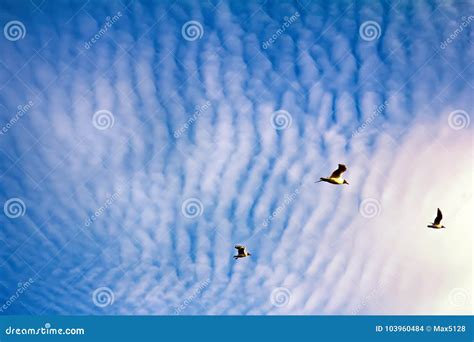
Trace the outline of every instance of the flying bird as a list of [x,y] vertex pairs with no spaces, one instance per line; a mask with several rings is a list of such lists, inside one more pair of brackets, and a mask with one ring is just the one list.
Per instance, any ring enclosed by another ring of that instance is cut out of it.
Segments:
[[438,207],[437,211],[437,215],[432,224],[427,226],[427,227],[436,229],[447,228],[443,225],[441,225],[441,221],[443,217],[442,214],[441,210]]
[[327,178],[321,177],[320,180],[315,182],[315,183],[323,181],[326,182],[333,184],[340,185],[345,184],[349,184],[346,180],[342,178],[342,173],[344,173],[347,169],[347,167],[343,164],[338,164],[338,169],[337,169]]
[[234,259],[242,258],[246,257],[251,256],[251,253],[248,253],[245,246],[237,245],[235,246],[236,250],[237,248],[238,254],[234,256]]

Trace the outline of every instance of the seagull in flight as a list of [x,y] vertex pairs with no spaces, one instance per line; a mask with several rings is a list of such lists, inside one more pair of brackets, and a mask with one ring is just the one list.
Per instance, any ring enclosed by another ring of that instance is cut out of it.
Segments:
[[342,173],[344,173],[347,169],[347,167],[343,164],[338,164],[338,169],[337,169],[327,178],[321,177],[320,180],[315,182],[315,183],[323,181],[326,182],[333,184],[340,185],[345,184],[349,184],[346,180],[342,178]]
[[246,257],[251,256],[251,253],[248,253],[245,246],[237,245],[235,246],[236,250],[237,248],[238,254],[234,256],[234,259],[242,258]]
[[438,207],[437,211],[437,215],[432,224],[427,226],[427,227],[435,229],[447,228],[443,225],[441,225],[441,221],[443,216],[441,211]]

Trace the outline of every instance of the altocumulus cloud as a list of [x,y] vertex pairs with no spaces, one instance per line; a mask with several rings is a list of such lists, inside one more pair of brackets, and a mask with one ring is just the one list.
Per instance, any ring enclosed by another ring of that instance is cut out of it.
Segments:
[[[18,40],[4,35],[0,52],[0,126],[9,128],[0,135],[0,198],[3,206],[10,198],[19,198],[28,206],[24,214],[14,219],[0,215],[0,303],[14,297],[2,314],[175,314],[178,307],[180,314],[433,314],[470,313],[472,286],[471,252],[472,230],[472,46],[469,39],[470,25],[461,24],[473,14],[469,2],[400,1],[392,4],[372,2],[359,5],[344,1],[220,2],[108,2],[32,3],[9,0],[1,2],[1,23],[20,22]],[[316,178],[327,175],[341,162],[347,164],[348,187],[313,184]],[[425,229],[439,207],[444,209],[446,231]],[[235,262],[232,257],[235,243],[245,244],[253,256]],[[199,202],[199,215],[183,215],[182,205],[188,198]],[[99,307],[93,301],[96,289],[107,289],[112,299]],[[285,113],[288,124],[277,130],[272,120],[276,113]],[[186,23],[193,23],[198,35],[185,39],[182,31]],[[107,114],[106,130],[94,122],[95,113]],[[377,212],[363,215],[359,208],[370,200]],[[19,283],[31,278],[35,281],[16,298]],[[20,115],[17,108],[34,103]],[[456,36],[440,48],[455,31]],[[93,224],[83,224],[93,216]]]

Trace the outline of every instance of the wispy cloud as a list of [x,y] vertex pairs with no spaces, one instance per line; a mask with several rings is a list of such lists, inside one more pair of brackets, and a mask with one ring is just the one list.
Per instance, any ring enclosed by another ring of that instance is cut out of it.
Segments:
[[[309,2],[250,3],[237,7],[230,2],[191,4],[167,2],[146,5],[142,3],[33,4],[21,6],[9,1],[2,3],[2,24],[19,21],[18,34],[9,29],[0,52],[0,138],[0,191],[4,214],[0,218],[0,303],[6,303],[24,279],[34,279],[34,283],[3,310],[3,314],[462,314],[472,311],[472,51],[467,25],[458,31],[461,17],[470,18],[472,5],[400,1],[389,5]],[[313,182],[331,173],[339,163],[347,164],[348,187]],[[447,230],[437,231],[425,228],[442,207]],[[253,256],[233,261],[234,245],[244,243]],[[455,36],[444,49],[439,45],[455,32]],[[19,208],[10,208],[11,199],[19,199]],[[19,115],[19,105],[32,104]]]

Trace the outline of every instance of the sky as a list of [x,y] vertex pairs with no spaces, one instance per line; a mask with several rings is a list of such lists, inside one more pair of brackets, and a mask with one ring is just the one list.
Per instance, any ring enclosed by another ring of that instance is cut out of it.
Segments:
[[[38,315],[305,315],[472,314],[473,264],[473,52],[474,5],[468,1],[218,1],[75,1],[3,0],[0,9],[0,203],[0,314]],[[347,166],[345,186],[314,182],[331,174],[340,162]],[[439,207],[446,229],[428,229]],[[234,261],[236,244],[245,245],[252,256]]]

